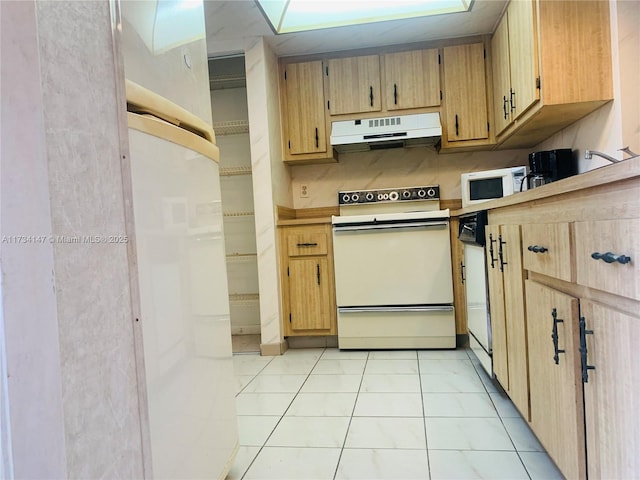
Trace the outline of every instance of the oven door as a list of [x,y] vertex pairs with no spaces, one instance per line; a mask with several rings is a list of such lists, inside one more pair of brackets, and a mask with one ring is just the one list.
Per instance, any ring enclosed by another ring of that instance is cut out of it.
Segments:
[[336,290],[336,299],[338,307],[386,306],[444,304],[452,304],[453,300],[449,224],[448,220],[423,220],[391,223],[334,225],[334,255]]

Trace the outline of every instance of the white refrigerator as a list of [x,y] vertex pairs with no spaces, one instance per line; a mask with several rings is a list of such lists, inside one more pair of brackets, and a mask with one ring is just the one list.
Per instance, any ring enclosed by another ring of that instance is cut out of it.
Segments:
[[212,128],[203,7],[199,1],[119,0],[121,24],[119,46],[123,53],[127,94],[130,155],[142,337],[153,478],[225,478],[238,448],[238,441],[229,311],[218,160],[219,154]]

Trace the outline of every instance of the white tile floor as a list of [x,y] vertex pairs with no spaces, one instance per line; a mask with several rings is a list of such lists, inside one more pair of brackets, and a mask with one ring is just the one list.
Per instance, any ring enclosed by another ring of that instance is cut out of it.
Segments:
[[263,480],[378,479],[420,480],[425,479],[558,479],[562,477],[507,397],[498,391],[478,364],[464,351],[346,351],[322,349],[289,350],[281,357],[266,357],[244,354],[234,356],[240,445],[240,450],[227,479]]

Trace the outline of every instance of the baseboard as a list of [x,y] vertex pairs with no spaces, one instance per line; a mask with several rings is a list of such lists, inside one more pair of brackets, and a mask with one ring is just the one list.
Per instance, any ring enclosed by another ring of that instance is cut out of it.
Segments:
[[290,349],[315,348],[322,348],[326,347],[331,348],[337,348],[338,346],[337,336],[299,336],[294,337],[287,337]]
[[260,344],[260,351],[262,356],[278,356],[284,353],[288,348],[288,344],[286,339],[278,343],[264,344]]
[[468,348],[469,346],[469,335],[467,334],[457,334],[456,337],[456,347],[459,348]]
[[261,329],[260,325],[235,326],[231,325],[231,335],[261,335]]

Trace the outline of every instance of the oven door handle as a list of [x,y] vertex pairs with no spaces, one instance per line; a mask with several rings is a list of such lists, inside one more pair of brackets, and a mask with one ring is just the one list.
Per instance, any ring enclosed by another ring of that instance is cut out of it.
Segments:
[[381,312],[449,312],[454,311],[454,307],[450,305],[439,305],[425,306],[416,305],[412,306],[382,306],[360,307],[338,307],[338,313],[358,313]]
[[448,221],[440,221],[436,222],[428,221],[422,222],[387,223],[374,224],[376,223],[342,225],[333,225],[334,232],[357,231],[378,230],[418,228],[444,227],[448,226]]

